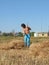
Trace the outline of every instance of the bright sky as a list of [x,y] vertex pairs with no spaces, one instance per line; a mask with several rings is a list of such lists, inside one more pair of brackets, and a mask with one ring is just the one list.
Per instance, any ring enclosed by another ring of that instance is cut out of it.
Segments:
[[27,26],[27,24],[31,27],[32,31],[37,32],[41,32],[42,31],[47,32],[49,28],[49,0],[0,0],[0,30],[4,32],[9,32],[13,30],[18,31],[16,32],[21,31],[21,23],[25,23]]

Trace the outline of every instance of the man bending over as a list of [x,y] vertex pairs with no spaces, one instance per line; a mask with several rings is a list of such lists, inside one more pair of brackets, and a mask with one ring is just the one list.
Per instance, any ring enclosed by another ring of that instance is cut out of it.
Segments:
[[22,30],[23,30],[24,40],[24,46],[25,46],[29,47],[30,45],[30,30],[32,29],[24,24],[21,24]]

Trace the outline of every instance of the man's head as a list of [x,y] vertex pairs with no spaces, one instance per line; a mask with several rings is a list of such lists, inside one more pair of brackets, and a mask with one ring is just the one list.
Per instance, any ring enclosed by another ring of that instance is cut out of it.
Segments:
[[21,25],[22,28],[26,28],[26,26],[24,23],[22,24]]

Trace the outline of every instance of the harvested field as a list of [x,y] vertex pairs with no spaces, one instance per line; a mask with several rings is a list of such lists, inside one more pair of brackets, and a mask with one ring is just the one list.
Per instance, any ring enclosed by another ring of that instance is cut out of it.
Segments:
[[[36,42],[37,39],[35,39],[34,41],[32,41],[32,43],[28,49],[27,47],[24,47],[24,42],[22,41],[22,38],[21,39],[16,39],[15,38],[11,40],[8,43],[6,42],[6,43],[0,43],[0,65],[49,65],[49,40],[46,39],[45,41],[40,42],[41,40],[39,41],[39,39],[38,40],[39,42]],[[32,39],[31,40],[32,40]]]

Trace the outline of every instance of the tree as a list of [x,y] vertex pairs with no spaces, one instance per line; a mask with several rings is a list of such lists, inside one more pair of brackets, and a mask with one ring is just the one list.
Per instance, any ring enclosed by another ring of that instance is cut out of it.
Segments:
[[6,34],[4,31],[3,36],[7,36],[7,32]]
[[22,37],[24,35],[20,32],[19,31],[18,36]]
[[33,36],[34,36],[34,33],[36,32],[30,32],[30,35]]
[[3,36],[12,36],[14,35],[10,32],[11,33],[5,33],[4,31]]
[[14,36],[13,33],[12,34],[10,31],[9,36]]

